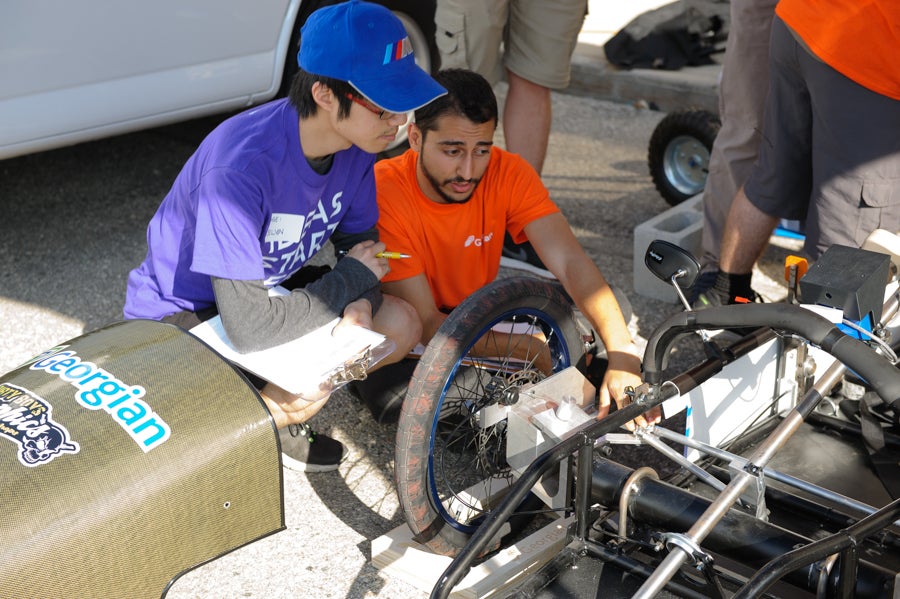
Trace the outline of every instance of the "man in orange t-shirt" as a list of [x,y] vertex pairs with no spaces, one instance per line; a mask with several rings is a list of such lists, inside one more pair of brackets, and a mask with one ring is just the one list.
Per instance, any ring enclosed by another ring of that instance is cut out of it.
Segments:
[[[527,239],[524,227],[547,215],[561,215],[538,176],[521,157],[490,145],[490,140],[481,140],[470,163],[474,170],[480,161],[485,168],[477,183],[449,183],[447,187],[460,189],[459,198],[446,199],[440,191],[424,192],[416,176],[421,152],[411,150],[393,160],[380,161],[376,166],[376,186],[379,205],[379,235],[388,248],[408,254],[411,258],[389,262],[391,270],[381,282],[402,281],[423,274],[432,297],[432,302],[438,310],[449,311],[474,292],[495,279],[498,273],[505,230],[519,243]],[[462,154],[464,150],[454,146],[441,151]],[[423,134],[419,128],[413,135],[418,142]],[[432,329],[426,333],[425,343],[433,333]],[[435,329],[443,319],[435,317]]]
[[[447,69],[434,76],[449,94],[417,110],[415,121],[408,128],[411,149],[402,156],[375,164],[376,192],[380,213],[378,224],[380,238],[390,250],[408,254],[411,258],[391,261],[389,273],[382,279],[384,291],[406,300],[415,308],[423,324],[422,343],[426,345],[446,318],[448,312],[469,295],[495,279],[499,269],[504,233],[509,232],[515,242],[530,241],[545,265],[560,282],[599,335],[607,351],[609,363],[600,388],[600,417],[608,413],[611,399],[620,404],[625,398],[624,387],[640,385],[640,358],[614,294],[593,261],[588,257],[532,167],[523,158],[492,146],[498,119],[497,103],[490,85],[480,74],[460,69]],[[647,415],[646,421],[659,421],[659,409]],[[642,416],[636,423],[647,424]]]

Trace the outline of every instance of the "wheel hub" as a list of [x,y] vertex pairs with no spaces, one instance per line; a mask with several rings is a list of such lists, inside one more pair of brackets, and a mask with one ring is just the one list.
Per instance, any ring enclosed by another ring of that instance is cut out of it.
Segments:
[[510,406],[516,404],[519,399],[519,388],[502,377],[494,375],[485,387],[485,394],[488,401],[488,405],[497,404],[504,406]]

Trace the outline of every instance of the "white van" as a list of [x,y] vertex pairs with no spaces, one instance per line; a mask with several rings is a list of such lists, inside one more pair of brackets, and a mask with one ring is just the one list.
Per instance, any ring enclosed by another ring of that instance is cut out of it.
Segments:
[[[208,115],[236,110],[285,94],[295,69],[300,27],[312,11],[335,0],[4,0],[0,5],[0,159],[7,158]],[[406,25],[418,64],[430,72],[436,52],[434,45],[434,0],[374,0],[392,10]],[[398,135],[397,146],[405,141],[405,135]]]

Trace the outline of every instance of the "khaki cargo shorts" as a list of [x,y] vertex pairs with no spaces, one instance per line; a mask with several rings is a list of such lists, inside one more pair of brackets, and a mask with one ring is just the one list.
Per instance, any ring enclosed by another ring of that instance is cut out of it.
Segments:
[[587,11],[587,0],[438,0],[435,14],[437,46],[441,54],[441,68],[465,68],[478,72],[494,84],[504,78],[504,67],[526,80],[553,89],[564,89],[569,83],[571,57]]

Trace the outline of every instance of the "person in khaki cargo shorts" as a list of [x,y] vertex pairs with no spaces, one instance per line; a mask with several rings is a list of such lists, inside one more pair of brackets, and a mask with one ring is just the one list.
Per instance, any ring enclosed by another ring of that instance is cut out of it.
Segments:
[[[441,57],[441,68],[465,68],[479,73],[494,85],[505,76],[509,86],[502,115],[502,121],[506,150],[522,156],[540,175],[546,154],[551,123],[551,89],[563,89],[569,85],[571,58],[589,5],[586,0],[436,0],[436,41]],[[516,245],[507,237],[504,242],[503,266],[528,270],[539,275],[552,277],[529,244]]]

